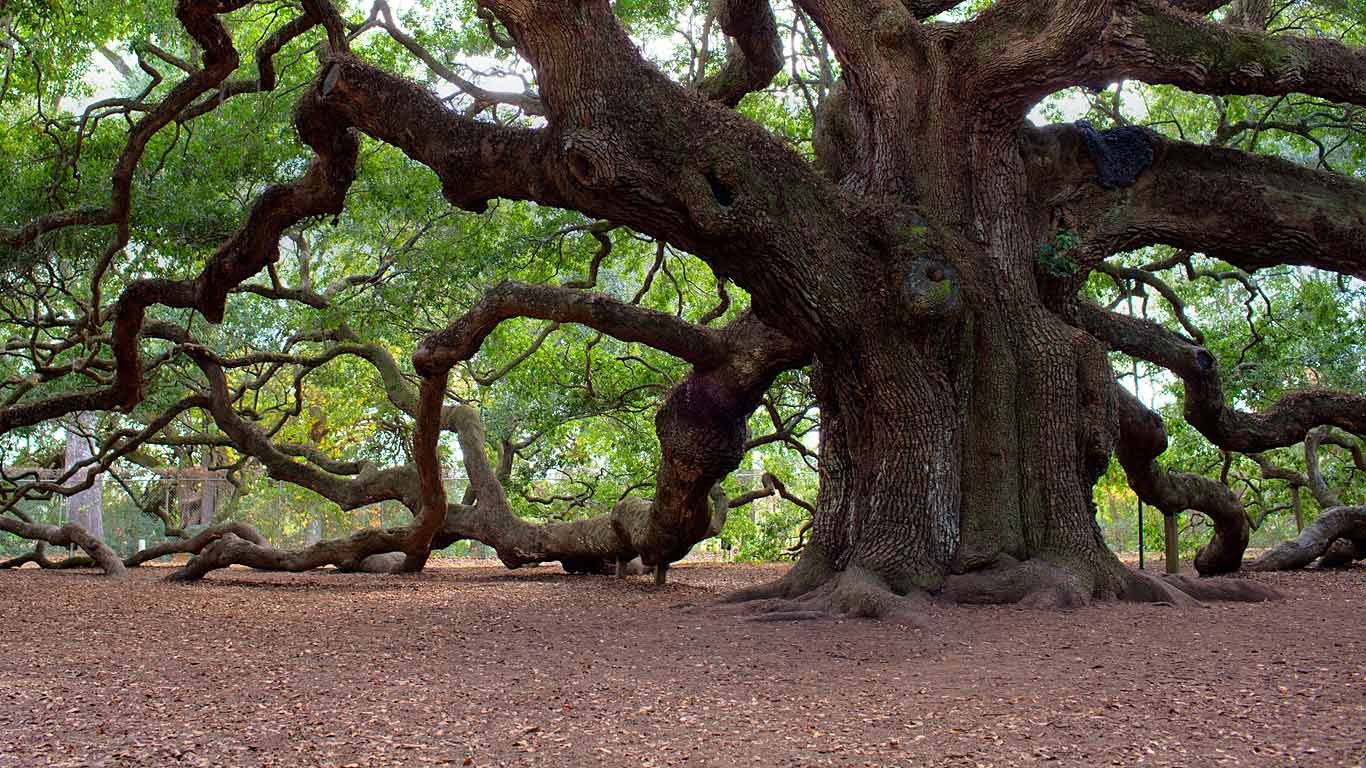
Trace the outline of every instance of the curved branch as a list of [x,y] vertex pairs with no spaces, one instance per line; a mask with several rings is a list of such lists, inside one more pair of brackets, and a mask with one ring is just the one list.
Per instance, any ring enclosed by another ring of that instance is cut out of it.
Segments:
[[640,342],[700,366],[713,366],[727,358],[729,351],[720,332],[690,323],[669,314],[623,302],[606,295],[559,287],[503,281],[487,291],[480,302],[445,329],[425,339],[414,360],[421,358],[423,366],[448,368],[456,362],[467,360],[478,350],[487,336],[504,320],[517,317],[528,317],[564,323],[579,323],[627,342]]
[[211,571],[237,564],[264,570],[298,572],[316,569],[325,565],[332,565],[342,570],[362,570],[367,557],[399,551],[408,536],[408,528],[370,529],[360,531],[345,539],[328,540],[299,550],[277,550],[266,545],[247,540],[229,532],[212,542],[182,568],[171,574],[168,579],[174,581],[196,581]]
[[266,545],[266,540],[260,533],[246,523],[233,522],[206,528],[192,537],[167,541],[145,548],[122,561],[127,568],[136,567],[144,563],[166,555],[187,553],[198,554],[211,543],[227,535],[233,535],[243,540],[260,545]]
[[1135,396],[1116,383],[1113,388],[1119,414],[1120,437],[1116,444],[1116,454],[1131,486],[1140,499],[1156,507],[1168,516],[1195,509],[1209,517],[1215,528],[1213,539],[1196,554],[1195,565],[1198,572],[1206,576],[1238,571],[1248,543],[1250,528],[1243,506],[1227,486],[1197,474],[1169,471],[1155,460],[1167,448],[1167,438],[1161,418],[1142,404]]
[[115,304],[111,342],[116,368],[115,382],[101,389],[75,392],[0,409],[0,434],[75,411],[130,409],[143,398],[143,369],[139,341],[147,309],[154,304],[196,310],[212,323],[223,318],[227,296],[238,284],[277,258],[279,237],[290,227],[311,216],[340,213],[355,172],[359,144],[355,135],[336,119],[336,114],[321,103],[316,83],[295,108],[295,124],[302,140],[316,153],[303,177],[295,182],[270,187],[257,197],[239,229],[215,251],[198,277],[179,281],[157,278],[138,280],[128,285]]
[[369,18],[363,26],[350,35],[354,37],[373,25],[381,27],[395,40],[439,77],[454,85],[474,99],[477,105],[498,103],[511,105],[530,115],[542,115],[545,109],[535,94],[489,91],[463,77],[437,59],[434,55],[395,23],[391,8],[385,0],[374,0]]
[[123,563],[113,551],[103,542],[77,523],[69,523],[59,526],[27,522],[5,515],[0,515],[0,529],[27,539],[38,540],[54,546],[79,546],[109,577],[122,577],[126,572]]
[[1366,542],[1366,506],[1331,508],[1323,511],[1317,519],[1294,539],[1280,544],[1269,552],[1248,565],[1248,570],[1257,571],[1291,570],[1304,567],[1325,553],[1336,540],[1343,538]]
[[732,107],[736,106],[745,95],[765,88],[783,68],[783,48],[769,0],[712,0],[712,10],[726,35],[730,38],[726,60],[721,69],[698,84],[699,90],[709,98]]
[[1088,302],[1077,307],[1076,324],[1111,348],[1167,368],[1182,379],[1185,392],[1184,415],[1187,421],[1217,446],[1226,450],[1255,453],[1300,442],[1315,426],[1332,425],[1357,434],[1366,434],[1366,396],[1337,390],[1310,389],[1289,393],[1260,413],[1243,412],[1229,406],[1225,402],[1215,361],[1208,351],[1154,323],[1107,311]]
[[[656,479],[656,499],[647,509],[635,509],[630,516],[632,526],[618,525],[619,546],[639,553],[646,565],[664,565],[681,557],[704,536],[712,518],[708,500],[712,487],[737,466],[745,451],[748,415],[760,404],[763,393],[781,371],[806,364],[810,352],[746,312],[720,331],[692,325],[677,318],[604,297],[561,288],[504,283],[489,292],[482,303],[446,329],[425,338],[414,355],[414,366],[423,377],[419,430],[428,439],[414,452],[424,496],[423,530],[435,530],[437,504],[445,510],[440,465],[433,438],[450,368],[474,354],[483,338],[504,319],[548,306],[555,311],[583,312],[628,340],[641,340],[695,362],[692,373],[671,391],[654,419],[662,453]],[[477,509],[502,517],[506,502],[502,486],[488,465],[476,412],[456,407],[445,412],[465,414],[465,421],[457,430],[472,485],[476,485]],[[546,319],[575,320],[575,316],[543,315]],[[524,555],[509,555],[504,561],[524,562]],[[416,540],[408,556],[416,557]]]
[[445,108],[444,103],[420,85],[367,64],[351,55],[340,55],[333,58],[321,75],[321,93],[327,104],[342,115],[346,123],[375,138],[394,145],[411,158],[431,168],[441,180],[443,194],[451,204],[475,212],[483,211],[492,198],[529,199],[552,206],[562,201],[542,168],[552,148],[548,131],[506,127],[467,118]]
[[385,500],[399,500],[415,507],[414,488],[416,478],[411,467],[405,466],[380,470],[367,463],[359,467],[359,472],[353,477],[335,474],[322,467],[296,461],[292,452],[274,444],[262,430],[239,415],[234,408],[223,369],[204,352],[196,348],[187,348],[186,353],[198,366],[208,380],[210,399],[208,409],[216,424],[231,440],[235,448],[253,457],[262,463],[271,477],[300,485],[336,503],[344,509],[354,509]]

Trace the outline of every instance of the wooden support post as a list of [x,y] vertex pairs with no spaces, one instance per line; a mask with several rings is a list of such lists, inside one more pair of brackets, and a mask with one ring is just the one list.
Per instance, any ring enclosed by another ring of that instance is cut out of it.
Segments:
[[1166,569],[1167,574],[1178,574],[1180,570],[1180,561],[1178,545],[1178,535],[1179,523],[1178,514],[1166,514],[1164,518]]

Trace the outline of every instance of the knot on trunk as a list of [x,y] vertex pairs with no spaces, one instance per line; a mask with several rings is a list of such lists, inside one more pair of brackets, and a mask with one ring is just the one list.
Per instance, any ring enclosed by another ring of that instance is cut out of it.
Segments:
[[909,317],[914,321],[936,320],[956,316],[961,310],[961,299],[956,270],[950,264],[927,258],[923,258],[913,262],[903,279],[900,290],[903,304]]
[[591,189],[600,189],[610,187],[618,175],[615,157],[616,142],[610,137],[593,131],[581,130],[566,134],[562,141],[562,148],[569,172],[578,184]]

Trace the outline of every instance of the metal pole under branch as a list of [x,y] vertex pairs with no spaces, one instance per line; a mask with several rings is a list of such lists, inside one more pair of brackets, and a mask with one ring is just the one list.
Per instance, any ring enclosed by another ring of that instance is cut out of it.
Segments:
[[1143,513],[1144,505],[1140,498],[1138,502],[1138,539],[1139,567],[1140,570],[1144,569],[1144,538]]

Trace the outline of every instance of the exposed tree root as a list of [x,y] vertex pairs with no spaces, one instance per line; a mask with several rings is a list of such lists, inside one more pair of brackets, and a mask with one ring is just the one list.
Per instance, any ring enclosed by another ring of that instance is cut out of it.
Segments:
[[[987,569],[948,576],[933,599],[960,604],[1012,604],[1024,607],[1067,610],[1087,605],[1097,599],[1114,599],[1196,608],[1206,601],[1260,602],[1281,597],[1274,589],[1249,580],[1236,578],[1192,578],[1132,572],[1116,561],[1110,578],[1085,578],[1069,568],[1038,558],[1022,561],[1004,556]],[[922,610],[929,593],[896,594],[881,578],[861,568],[852,568],[824,578],[800,564],[778,581],[739,591],[727,597],[723,602],[743,604],[743,611],[756,621],[806,620],[844,616],[887,619],[923,626]]]
[[1332,557],[1322,564],[1341,564],[1344,556],[1361,556],[1366,539],[1366,506],[1343,506],[1326,510],[1294,539],[1282,543],[1266,554],[1247,566],[1247,570],[1259,571],[1292,570],[1305,567],[1322,556],[1329,554],[1336,541],[1347,539],[1353,550],[1349,552],[1346,545],[1331,553]]
[[1206,600],[1252,602],[1275,599],[1280,596],[1274,589],[1248,580],[1235,578],[1193,578],[1150,574],[1131,571],[1115,561],[1111,564],[1101,563],[1102,574],[1088,578],[1072,569],[1038,558],[1022,562],[1004,558],[993,567],[982,571],[950,576],[940,594],[953,602],[972,604],[1016,604],[1029,607],[1069,609],[1085,606],[1094,600],[1115,598],[1132,602],[1149,602],[1182,607],[1196,607]]
[[955,603],[974,604],[1019,604],[1032,607],[1068,609],[1084,606],[1090,599],[1082,583],[1074,574],[1038,558],[1022,562],[1003,556],[991,568],[948,577],[940,596]]
[[754,621],[789,621],[841,617],[881,619],[916,626],[925,626],[922,611],[928,597],[920,591],[899,595],[879,576],[856,565],[841,571],[821,573],[807,561],[801,561],[782,578],[775,582],[740,591],[726,598],[725,603],[741,605],[741,611]]
[[1130,572],[1126,576],[1124,589],[1119,596],[1123,600],[1134,602],[1152,602],[1170,604],[1176,606],[1197,606],[1206,601],[1241,602],[1261,602],[1280,599],[1280,593],[1272,587],[1245,579],[1233,577],[1206,577],[1198,578]]

